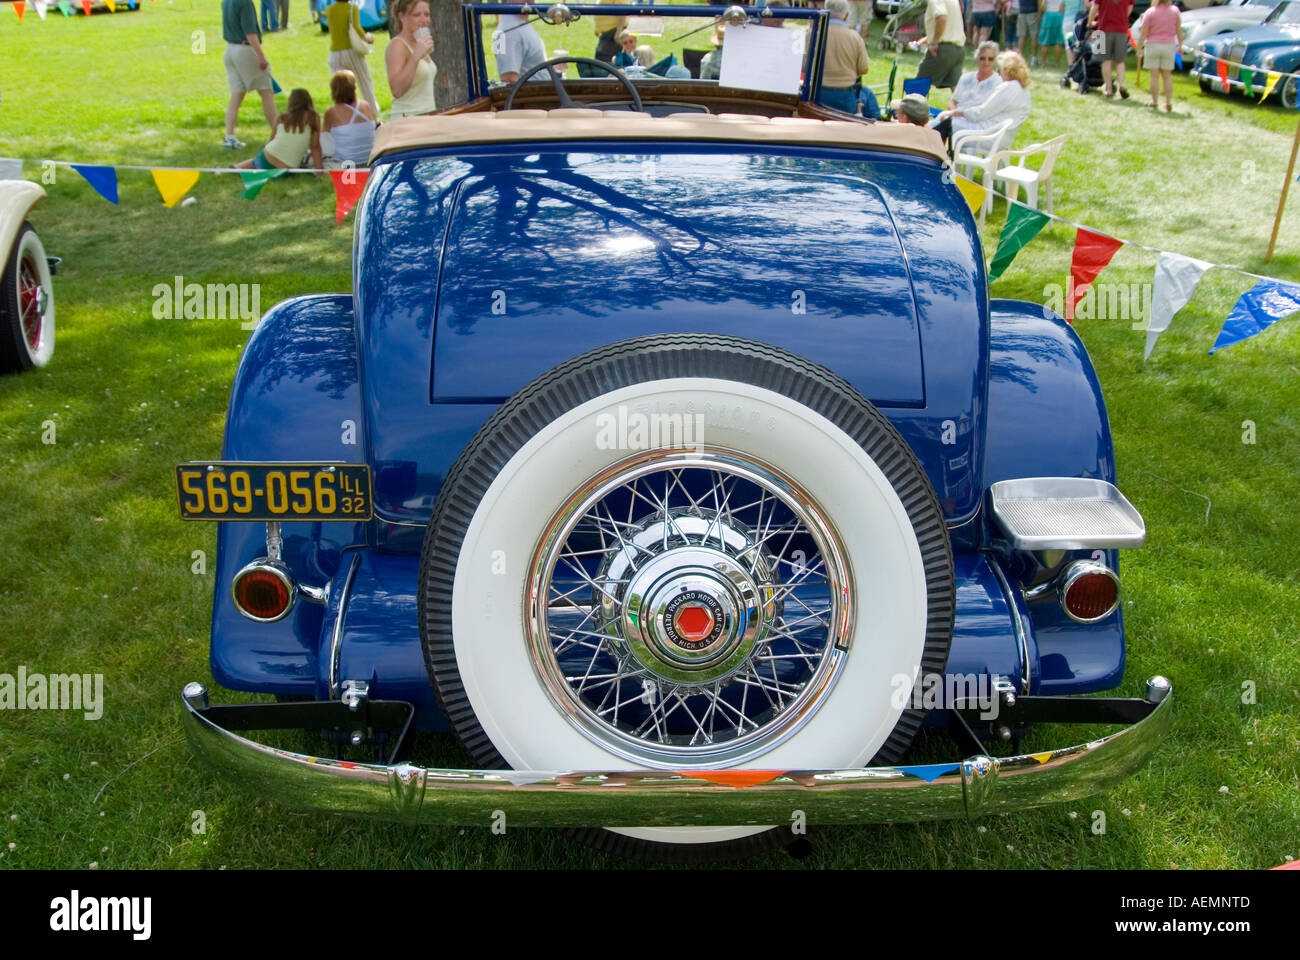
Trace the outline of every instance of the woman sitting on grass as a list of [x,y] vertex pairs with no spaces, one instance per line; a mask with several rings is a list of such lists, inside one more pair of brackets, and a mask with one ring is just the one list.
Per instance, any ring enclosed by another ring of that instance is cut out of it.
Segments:
[[356,77],[350,70],[338,70],[331,76],[330,89],[334,104],[324,113],[324,131],[332,142],[326,162],[326,169],[333,169],[348,163],[362,167],[368,164],[378,119],[370,103],[363,99],[358,100]]
[[319,177],[323,177],[320,137],[320,119],[309,92],[302,88],[295,88],[289,95],[286,111],[276,116],[272,138],[255,157],[237,164],[238,169],[295,169],[300,167],[306,153],[310,150],[313,171]]

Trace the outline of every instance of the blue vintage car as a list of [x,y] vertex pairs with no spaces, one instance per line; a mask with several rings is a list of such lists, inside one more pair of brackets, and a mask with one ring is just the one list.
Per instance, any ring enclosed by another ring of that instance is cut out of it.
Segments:
[[[936,133],[909,125],[862,122],[816,104],[829,20],[819,9],[747,9],[671,6],[670,15],[728,19],[727,50],[771,49],[772,76],[740,78],[781,94],[706,81],[611,76],[494,86],[487,72],[479,18],[528,8],[491,3],[464,7],[472,60],[464,105],[382,127],[355,228],[353,293],[296,297],[273,308],[250,337],[234,382],[221,458],[176,467],[182,517],[220,521],[210,665],[217,684],[295,702],[214,706],[202,682],[184,688],[184,720],[194,751],[224,773],[294,807],[432,823],[572,827],[606,850],[659,856],[724,857],[791,839],[791,826],[974,816],[1064,801],[1103,790],[1143,764],[1168,722],[1169,681],[1153,676],[1138,697],[1077,697],[1120,686],[1126,665],[1117,550],[1143,545],[1143,520],[1120,493],[1102,390],[1082,343],[1062,318],[1034,303],[990,299],[980,238]],[[400,754],[410,731],[454,731],[472,769],[422,767]],[[1113,733],[1020,748],[1029,724],[1121,724]],[[322,731],[332,743],[309,755],[250,734],[285,727]],[[924,725],[955,738],[944,762],[907,762],[908,747]],[[551,6],[549,20],[659,11],[652,7]]]
[[[1262,96],[1265,89],[1267,73],[1293,74],[1300,71],[1300,0],[1288,0],[1276,6],[1260,25],[1207,39],[1199,44],[1192,73],[1197,77],[1203,91],[1245,91],[1246,77],[1243,71],[1249,70],[1251,95]],[[1286,109],[1296,109],[1298,101],[1297,76],[1283,76],[1278,85],[1277,97]],[[1227,72],[1226,88],[1218,69],[1219,60],[1226,62]]]

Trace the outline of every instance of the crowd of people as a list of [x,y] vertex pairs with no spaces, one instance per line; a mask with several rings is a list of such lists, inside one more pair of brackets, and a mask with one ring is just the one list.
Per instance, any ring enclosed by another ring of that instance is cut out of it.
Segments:
[[[313,17],[324,20],[329,32],[328,68],[330,105],[321,116],[308,89],[299,86],[290,91],[286,111],[276,112],[271,66],[262,42],[264,33],[252,0],[222,0],[222,29],[226,46],[223,59],[230,96],[226,111],[223,147],[238,150],[247,145],[234,134],[239,111],[246,94],[257,92],[272,136],[255,156],[236,165],[246,169],[309,168],[322,177],[327,170],[367,164],[381,112],[367,61],[374,38],[363,30],[358,8],[345,0],[312,0]],[[392,98],[391,118],[432,113],[437,109],[435,91],[436,67],[432,59],[429,0],[394,0],[390,5],[391,39],[385,51],[385,72]],[[271,22],[287,23],[287,1],[277,0],[283,6],[275,13],[286,18]],[[276,0],[263,0],[264,22],[268,4]]]

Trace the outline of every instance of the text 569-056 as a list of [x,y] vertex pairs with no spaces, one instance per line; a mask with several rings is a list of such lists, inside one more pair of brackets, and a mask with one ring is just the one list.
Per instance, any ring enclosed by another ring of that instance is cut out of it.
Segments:
[[365,465],[337,464],[185,464],[177,467],[176,479],[181,516],[185,519],[280,520],[339,520],[352,521],[368,519],[372,511],[369,467]]

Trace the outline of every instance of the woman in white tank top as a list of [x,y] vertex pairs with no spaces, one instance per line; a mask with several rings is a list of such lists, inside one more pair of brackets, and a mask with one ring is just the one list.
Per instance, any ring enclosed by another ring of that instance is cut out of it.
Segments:
[[[334,105],[325,112],[322,144],[329,156],[326,161],[327,170],[344,162],[359,166],[368,166],[370,152],[373,145],[377,119],[372,107],[367,101],[359,99],[355,74],[348,70],[338,70],[331,76],[330,87]],[[339,164],[332,164],[329,160],[336,160]]]
[[386,48],[385,57],[389,83],[394,96],[391,114],[393,118],[431,113],[437,109],[434,94],[436,68],[429,55],[433,45],[428,27],[430,21],[429,4],[424,0],[397,0],[392,7],[392,16],[401,29]]

